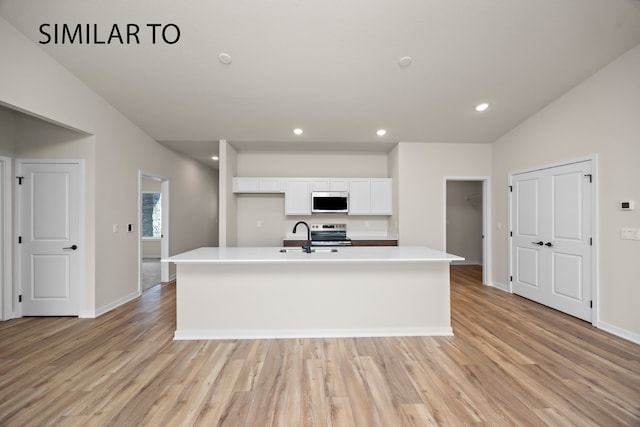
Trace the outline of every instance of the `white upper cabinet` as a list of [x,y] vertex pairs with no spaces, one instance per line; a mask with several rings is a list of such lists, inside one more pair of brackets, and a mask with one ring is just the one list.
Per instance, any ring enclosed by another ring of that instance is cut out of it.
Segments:
[[388,178],[371,178],[371,203],[370,208],[371,210],[370,215],[392,215],[393,206],[392,189],[392,179]]
[[285,193],[285,215],[311,215],[311,191],[349,191],[349,215],[392,215],[393,202],[392,197],[393,187],[391,178],[288,178],[266,177],[233,177],[233,193]]
[[369,215],[371,211],[371,180],[366,178],[360,179],[350,179],[349,192],[349,215]]
[[313,191],[349,191],[349,180],[346,178],[313,178],[312,187]]
[[233,193],[283,193],[285,190],[285,185],[286,179],[277,177],[233,177]]
[[289,178],[286,180],[285,201],[285,215],[311,215],[311,196],[312,180],[309,178]]
[[392,178],[359,178],[350,180],[349,191],[349,215],[392,215]]

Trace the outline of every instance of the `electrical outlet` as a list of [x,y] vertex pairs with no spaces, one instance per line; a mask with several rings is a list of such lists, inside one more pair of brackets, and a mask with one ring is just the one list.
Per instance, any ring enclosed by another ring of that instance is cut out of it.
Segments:
[[621,239],[626,240],[640,240],[640,229],[626,228],[622,228],[621,231]]

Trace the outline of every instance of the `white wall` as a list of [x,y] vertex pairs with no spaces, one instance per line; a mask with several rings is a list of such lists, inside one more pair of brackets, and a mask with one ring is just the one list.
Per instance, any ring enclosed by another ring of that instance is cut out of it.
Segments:
[[[239,151],[237,157],[237,176],[316,177],[387,177],[388,169],[387,152],[299,151]],[[286,233],[291,232],[295,223],[300,220],[316,223],[331,222],[346,223],[349,231],[387,232],[388,216],[350,216],[346,214],[331,214],[307,216],[284,216],[284,194],[267,194],[263,195],[249,194],[237,195],[237,246],[280,246]]]
[[466,181],[448,180],[446,186],[446,251],[465,258],[464,264],[482,264],[483,255],[482,250],[483,210],[482,197],[483,185],[482,181]]
[[14,154],[15,140],[16,136],[15,134],[16,124],[15,126],[16,114],[12,111],[4,108],[0,105],[0,155],[12,158]]
[[399,144],[397,144],[388,152],[388,176],[392,178],[393,186],[393,194],[392,209],[393,215],[388,217],[387,226],[388,232],[394,233],[398,233],[399,226],[398,222],[399,214],[399,200],[400,194],[399,190],[400,186],[399,167]]
[[[87,158],[85,207],[86,227],[85,299],[82,303],[81,314],[88,315],[102,312],[137,295],[138,283],[138,233],[112,233],[112,224],[120,224],[122,231],[129,222],[138,226],[138,170],[170,178],[171,184],[171,219],[170,252],[174,254],[200,246],[213,245],[217,242],[216,216],[217,206],[217,173],[199,163],[176,154],[155,142],[120,113],[0,17],[0,55],[3,59],[0,69],[0,104],[65,127],[77,130],[82,134],[81,141],[74,141],[71,145],[83,144]],[[43,156],[51,155],[50,147],[30,145],[30,141],[22,138],[20,151],[26,155],[41,150]],[[24,135],[41,131],[43,127],[22,126],[18,128]]]
[[624,241],[620,239],[620,227],[640,228],[640,206],[633,212],[620,212],[617,207],[618,201],[633,199],[640,205],[640,70],[640,49],[639,45],[545,108],[494,143],[493,152],[493,210],[494,214],[493,267],[494,281],[504,285],[508,283],[507,181],[507,172],[593,154],[598,155],[598,170],[595,174],[599,202],[598,213],[598,235],[595,242],[599,256],[599,325],[620,334],[626,334],[640,343],[640,241]]
[[232,247],[237,246],[237,204],[236,197],[232,190],[232,178],[237,175],[237,152],[235,148],[224,139],[219,142],[219,198],[223,204],[220,209],[219,234],[219,247],[225,247],[227,246]]
[[288,151],[278,150],[276,151],[239,151],[237,159],[238,168],[237,173],[241,176],[277,176],[312,177],[387,177],[387,152],[379,152],[301,151]]
[[488,144],[413,143],[400,143],[398,148],[399,204],[398,212],[399,240],[400,245],[424,245],[444,251],[445,231],[445,214],[444,179],[448,176],[490,176],[492,146]]

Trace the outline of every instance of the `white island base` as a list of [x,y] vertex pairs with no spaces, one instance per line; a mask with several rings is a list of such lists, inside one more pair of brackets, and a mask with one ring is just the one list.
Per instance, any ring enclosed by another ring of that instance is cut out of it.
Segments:
[[449,261],[462,258],[425,248],[410,247],[357,248],[340,248],[338,253],[322,252],[307,254],[296,252],[281,253],[278,248],[202,248],[175,256],[166,261],[177,263],[177,325],[174,338],[178,340],[325,337],[415,336],[452,335],[450,320]]

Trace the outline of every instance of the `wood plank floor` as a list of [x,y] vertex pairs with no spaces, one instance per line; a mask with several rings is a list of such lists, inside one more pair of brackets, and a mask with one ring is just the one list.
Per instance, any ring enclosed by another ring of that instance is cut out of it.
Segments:
[[462,425],[640,426],[640,346],[595,329],[586,323],[521,298],[480,285],[480,270],[472,266],[454,266],[452,273],[452,320],[455,337],[206,341],[172,341],[175,322],[175,285],[156,286],[141,297],[97,319],[53,318],[24,318],[0,323],[0,426],[216,426],[403,426]]

